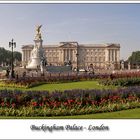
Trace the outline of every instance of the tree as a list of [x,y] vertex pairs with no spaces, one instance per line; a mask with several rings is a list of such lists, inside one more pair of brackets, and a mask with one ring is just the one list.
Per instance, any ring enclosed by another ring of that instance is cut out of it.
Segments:
[[[8,50],[4,49],[6,48],[1,48],[0,46],[0,65],[4,64],[7,65],[11,65],[11,60],[12,52]],[[21,53],[16,51],[16,52],[13,53],[14,62],[16,60],[17,61],[21,61],[21,55],[22,57]]]
[[129,62],[132,63],[140,63],[140,51],[134,51],[136,52],[132,52],[132,54],[128,59]]
[[14,61],[16,60],[21,61],[21,53],[16,51],[13,53]]

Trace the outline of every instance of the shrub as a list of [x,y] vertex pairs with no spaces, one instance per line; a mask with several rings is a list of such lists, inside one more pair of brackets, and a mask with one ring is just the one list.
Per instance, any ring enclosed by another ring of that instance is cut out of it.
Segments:
[[112,79],[100,80],[99,83],[104,85],[108,85],[121,86],[134,86],[138,85],[136,86],[140,85],[140,78],[120,78],[116,79]]

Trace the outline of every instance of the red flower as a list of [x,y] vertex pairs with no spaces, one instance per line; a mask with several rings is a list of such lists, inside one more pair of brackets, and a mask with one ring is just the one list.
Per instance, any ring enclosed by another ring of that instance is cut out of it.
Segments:
[[13,108],[17,105],[15,103],[12,103],[12,108]]
[[83,103],[81,102],[77,102],[78,105],[81,105]]
[[70,104],[74,102],[74,100],[70,99],[68,101],[69,105]]
[[46,98],[44,96],[43,101],[46,101]]
[[57,102],[57,106],[60,106],[61,104],[61,102]]
[[32,104],[35,108],[37,106],[37,102],[32,102]]
[[50,106],[50,103],[46,102],[46,105],[49,106]]
[[6,103],[6,106],[9,107],[11,105],[8,103]]
[[6,104],[3,102],[2,101],[1,106],[4,106]]
[[95,105],[96,104],[95,101],[91,101],[92,105]]
[[66,106],[68,105],[68,102],[66,102],[62,103]]
[[44,105],[44,103],[40,103],[39,105],[40,107]]

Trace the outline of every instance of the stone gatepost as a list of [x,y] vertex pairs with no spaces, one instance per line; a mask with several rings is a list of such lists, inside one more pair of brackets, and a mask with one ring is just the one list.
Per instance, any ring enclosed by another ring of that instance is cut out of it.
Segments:
[[122,61],[121,64],[121,70],[124,70],[124,61]]
[[132,63],[128,62],[128,70],[131,70],[131,64]]

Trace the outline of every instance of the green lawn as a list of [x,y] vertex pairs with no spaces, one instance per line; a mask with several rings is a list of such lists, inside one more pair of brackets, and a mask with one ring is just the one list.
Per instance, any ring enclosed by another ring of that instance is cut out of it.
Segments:
[[136,108],[138,109],[132,109],[119,111],[106,113],[102,113],[92,114],[85,115],[71,116],[59,117],[55,117],[53,118],[58,118],[58,119],[60,118],[65,119],[69,119],[67,118],[72,119],[140,119],[140,108]]
[[26,89],[24,88],[12,88],[4,87],[0,87],[0,89],[12,89],[27,90],[46,90],[50,91],[59,90],[64,90],[79,89],[111,89],[116,87],[112,86],[106,86],[100,85],[99,86],[98,81],[81,81],[77,82],[73,82],[63,83],[49,84],[45,84],[41,85]]
[[67,116],[51,117],[10,117],[0,116],[0,119],[140,119],[140,108],[136,108],[138,109],[132,109],[120,111],[107,113],[101,113],[95,114],[83,115],[71,116]]
[[32,90],[47,90],[51,91],[58,90],[64,90],[79,89],[104,89],[115,88],[112,86],[107,86],[99,85],[97,81],[81,81],[79,82],[73,82],[67,83],[51,84],[45,84],[31,88],[29,89]]

